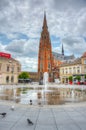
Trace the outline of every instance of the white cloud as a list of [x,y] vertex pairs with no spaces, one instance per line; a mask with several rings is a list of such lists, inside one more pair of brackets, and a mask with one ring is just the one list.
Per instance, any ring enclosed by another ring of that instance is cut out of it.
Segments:
[[82,37],[78,37],[74,36],[76,37],[72,36],[67,37],[69,36],[65,37],[62,39],[62,43],[64,44],[64,50],[68,53],[73,53],[77,55],[75,56],[81,56],[83,53],[84,52],[86,51],[86,42]]
[[0,45],[0,52],[4,52],[5,50],[6,45],[3,45],[1,42]]
[[26,40],[20,39],[22,40],[13,40],[10,44],[5,47],[5,50],[9,51],[11,53],[15,54],[17,57],[17,55],[25,57],[25,56],[32,57],[37,57],[39,44],[39,40],[37,39],[32,39]]
[[[85,50],[86,44],[86,42],[83,37],[86,37],[86,1],[84,0],[65,0],[67,1],[61,0],[34,0],[0,0],[0,33],[2,33],[6,35],[8,39],[9,39],[13,40],[8,43],[10,44],[4,45],[2,40],[0,43],[0,51],[6,51],[12,53],[13,57],[17,58],[18,56],[22,57],[21,61],[22,63],[25,58],[24,63],[28,56],[30,62],[28,66],[33,70],[37,68],[37,64],[33,64],[31,61],[33,60],[37,62],[38,51],[40,35],[42,29],[43,19],[43,14],[45,9],[46,11],[46,12],[50,36],[52,35],[56,37],[60,37],[60,38],[62,42],[59,46],[57,45],[53,47],[52,46],[53,50],[57,50],[57,52],[60,52],[62,43],[64,44],[65,52],[65,53],[69,54],[72,53],[81,55]],[[19,40],[19,33],[21,33],[27,36],[29,38],[27,39],[23,39],[22,36]],[[26,64],[23,63],[24,65],[23,69],[27,68]],[[55,40],[50,41],[53,43],[54,41]],[[34,59],[30,58],[34,57]]]
[[26,71],[24,70],[26,70],[30,72],[37,72],[37,67],[38,59],[36,58],[30,58],[26,57],[22,58],[23,57],[17,57],[17,61],[18,59],[22,65],[22,70]]

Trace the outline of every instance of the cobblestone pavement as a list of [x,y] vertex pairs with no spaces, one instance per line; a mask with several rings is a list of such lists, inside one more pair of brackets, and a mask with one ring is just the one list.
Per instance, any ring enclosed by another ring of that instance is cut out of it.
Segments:
[[[0,102],[0,113],[2,112],[6,112],[7,113],[6,117],[3,117],[0,115],[0,130],[86,130],[86,102],[73,104],[66,105],[50,106],[33,106],[15,105],[15,108],[13,112],[11,109],[10,110],[12,104],[8,102],[9,103],[5,102],[7,103]],[[34,123],[33,125],[29,125],[27,121],[27,117],[28,118]]]

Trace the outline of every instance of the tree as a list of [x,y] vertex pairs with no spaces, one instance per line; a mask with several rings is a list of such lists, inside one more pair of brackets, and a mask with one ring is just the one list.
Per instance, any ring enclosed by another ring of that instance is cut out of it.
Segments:
[[85,77],[86,80],[86,73],[84,77]]
[[81,76],[77,75],[79,76],[76,76],[76,78],[79,82],[81,80]]
[[71,76],[69,76],[69,81],[72,81],[73,79],[73,77]]
[[30,78],[30,74],[29,76],[28,72],[23,72],[17,77],[20,79],[26,79]]

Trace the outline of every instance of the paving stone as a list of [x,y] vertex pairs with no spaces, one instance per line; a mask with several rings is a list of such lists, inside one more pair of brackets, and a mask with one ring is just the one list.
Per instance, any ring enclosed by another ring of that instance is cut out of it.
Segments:
[[[33,106],[29,107],[21,106],[16,106],[14,111],[11,110],[9,105],[2,105],[0,102],[0,112],[6,111],[5,112],[7,113],[6,117],[2,118],[4,117],[0,116],[0,130],[85,130],[86,128],[86,113],[85,115],[86,109],[86,104],[83,105],[85,106],[81,106],[82,105],[81,103],[79,104],[80,106],[76,105],[74,106],[69,105],[69,106],[64,105],[60,106],[49,106],[39,107]],[[28,118],[34,123],[33,125],[29,125],[27,121],[27,117]]]
[[35,129],[36,130],[57,130],[56,126],[54,125],[37,125]]
[[73,123],[70,124],[58,125],[58,130],[81,130],[80,127]]
[[86,130],[86,123],[82,122],[81,123],[77,123],[79,126],[81,130]]

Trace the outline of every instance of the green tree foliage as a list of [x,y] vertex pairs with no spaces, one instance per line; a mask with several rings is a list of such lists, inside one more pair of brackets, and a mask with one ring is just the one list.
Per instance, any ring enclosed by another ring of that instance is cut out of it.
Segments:
[[81,80],[81,76],[76,76],[76,78],[79,82]]
[[69,76],[69,81],[72,81],[73,79],[73,77],[71,76]]
[[29,76],[28,72],[23,72],[17,77],[20,79],[26,79],[30,78],[30,74]]
[[85,75],[85,80],[86,78],[86,73]]

